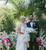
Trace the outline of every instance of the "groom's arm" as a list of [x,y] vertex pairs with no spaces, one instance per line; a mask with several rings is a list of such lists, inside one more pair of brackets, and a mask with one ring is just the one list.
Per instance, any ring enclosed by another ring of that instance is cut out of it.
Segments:
[[36,23],[36,27],[38,32],[36,36],[39,37],[39,26],[37,22]]
[[36,36],[37,38],[36,37],[36,42],[38,42],[39,38],[39,26],[37,22],[36,23],[36,27],[38,32]]
[[26,24],[28,28],[28,23],[30,22],[26,23]]

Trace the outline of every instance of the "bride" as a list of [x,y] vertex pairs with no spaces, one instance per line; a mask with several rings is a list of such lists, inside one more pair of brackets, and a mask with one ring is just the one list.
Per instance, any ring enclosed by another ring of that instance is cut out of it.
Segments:
[[21,16],[20,19],[20,23],[18,27],[18,35],[16,47],[16,50],[27,50],[27,47],[26,42],[23,42],[24,33],[24,29],[28,28],[27,27],[27,25],[25,23],[25,16]]

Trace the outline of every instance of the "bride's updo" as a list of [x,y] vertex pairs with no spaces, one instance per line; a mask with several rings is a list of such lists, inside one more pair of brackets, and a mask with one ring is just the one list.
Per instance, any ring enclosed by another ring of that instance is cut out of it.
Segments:
[[25,16],[21,16],[20,19],[23,18],[27,18]]
[[25,16],[21,16],[20,18],[20,22],[25,23],[25,19],[26,17]]

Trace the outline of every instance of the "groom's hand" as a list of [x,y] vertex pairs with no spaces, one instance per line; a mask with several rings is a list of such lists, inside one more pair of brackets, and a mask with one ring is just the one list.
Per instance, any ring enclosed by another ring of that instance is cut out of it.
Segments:
[[39,41],[39,37],[37,37],[36,40],[37,43]]

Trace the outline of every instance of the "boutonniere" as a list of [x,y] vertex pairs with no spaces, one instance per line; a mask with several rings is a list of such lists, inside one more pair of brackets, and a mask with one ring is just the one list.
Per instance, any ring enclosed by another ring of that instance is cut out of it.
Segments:
[[34,26],[36,26],[35,22],[34,21]]

